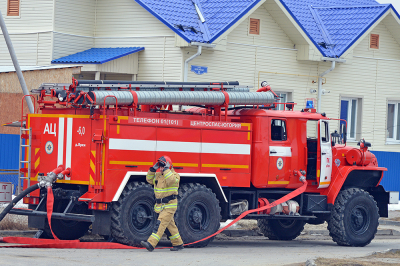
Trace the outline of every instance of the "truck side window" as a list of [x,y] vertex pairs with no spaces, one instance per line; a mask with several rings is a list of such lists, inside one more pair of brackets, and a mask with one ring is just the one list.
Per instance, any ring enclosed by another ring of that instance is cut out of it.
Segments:
[[322,142],[329,142],[329,137],[328,126],[327,122],[323,121],[322,120],[323,125],[322,126],[323,130],[321,130],[321,134]]
[[283,120],[274,119],[272,120],[271,121],[271,140],[276,141],[285,141],[287,140],[286,125],[285,121]]

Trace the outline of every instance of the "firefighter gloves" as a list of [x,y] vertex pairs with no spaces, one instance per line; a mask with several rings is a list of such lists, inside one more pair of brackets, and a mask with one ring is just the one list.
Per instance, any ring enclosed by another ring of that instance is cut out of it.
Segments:
[[163,172],[164,172],[169,169],[170,169],[172,165],[171,160],[168,156],[164,156],[160,157],[155,165],[149,168],[149,169],[151,172],[155,172],[161,167],[163,168]]
[[152,172],[156,172],[159,167],[160,167],[159,162],[157,162],[154,166],[150,167],[149,171],[150,170]]
[[165,167],[164,165],[163,172],[164,172],[169,169],[170,169],[170,165],[171,166],[169,162],[166,162]]
[[161,167],[165,168],[162,170],[165,171],[171,168],[172,165],[171,160],[168,156],[163,156],[158,159],[158,160],[160,167]]
[[158,162],[161,167],[165,167],[165,166],[167,163],[167,161],[165,157],[163,156],[159,158],[158,161]]

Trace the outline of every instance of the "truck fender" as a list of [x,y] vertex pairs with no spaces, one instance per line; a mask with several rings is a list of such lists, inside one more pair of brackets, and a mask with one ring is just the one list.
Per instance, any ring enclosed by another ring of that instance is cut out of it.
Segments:
[[333,176],[333,180],[327,190],[326,194],[328,199],[328,203],[333,204],[335,203],[336,198],[343,187],[357,187],[366,190],[369,188],[378,186],[383,175],[383,172],[388,170],[386,168],[380,167],[365,167],[361,168],[356,166],[346,166],[338,169],[335,176]]
[[[227,203],[227,199],[223,190],[215,174],[188,173],[179,173],[181,179],[180,183],[200,183],[205,185],[208,187],[216,194],[217,198],[220,202]],[[128,171],[126,174],[114,196],[112,201],[118,201],[121,194],[129,180],[141,179],[145,182],[146,172],[142,172]]]
[[198,183],[206,185],[209,188],[216,194],[217,198],[220,202],[226,203],[228,202],[224,192],[215,174],[190,173],[179,173],[181,179],[180,183]]

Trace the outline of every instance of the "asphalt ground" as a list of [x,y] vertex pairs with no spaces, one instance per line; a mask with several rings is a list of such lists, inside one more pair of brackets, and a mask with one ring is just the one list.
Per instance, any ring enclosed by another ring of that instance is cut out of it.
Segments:
[[[313,236],[312,239],[302,236],[292,241],[272,241],[260,236],[246,237],[227,237],[222,235],[205,248],[187,248],[178,252],[172,252],[167,249],[158,249],[152,252],[145,250],[91,250],[59,249],[34,249],[12,248],[0,248],[0,265],[55,265],[59,266],[70,265],[148,265],[209,265],[287,265],[297,263],[304,263],[310,258],[322,257],[329,258],[347,258],[362,257],[377,252],[400,247],[400,237],[392,236],[387,236],[383,239],[378,236],[372,243],[365,247],[343,247],[336,245],[333,241],[322,236]],[[169,242],[161,241],[160,246],[169,246]]]
[[[0,265],[55,265],[59,266],[70,265],[189,265],[278,265],[304,265],[308,259],[323,258],[338,258],[342,259],[364,257],[379,252],[400,248],[400,222],[388,219],[381,219],[378,232],[374,240],[367,247],[341,247],[332,241],[326,228],[326,224],[318,225],[306,225],[305,229],[299,237],[292,241],[273,241],[261,236],[254,226],[254,221],[246,221],[233,229],[224,231],[224,234],[219,234],[212,243],[205,248],[186,248],[182,251],[172,252],[167,249],[158,249],[152,252],[143,249],[135,250],[100,250],[56,249],[0,248]],[[35,231],[0,231],[0,236],[28,236],[32,237]],[[80,241],[94,242],[103,241],[101,237],[88,235]],[[164,238],[160,243],[159,247],[169,247],[170,243]],[[400,265],[400,261],[392,260],[392,265]],[[1,242],[0,247],[10,245]]]

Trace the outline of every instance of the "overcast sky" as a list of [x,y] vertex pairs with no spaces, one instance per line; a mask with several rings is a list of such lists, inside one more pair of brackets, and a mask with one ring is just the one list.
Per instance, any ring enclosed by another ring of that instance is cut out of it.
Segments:
[[376,1],[382,4],[384,4],[391,3],[399,14],[400,10],[400,0],[378,0]]

